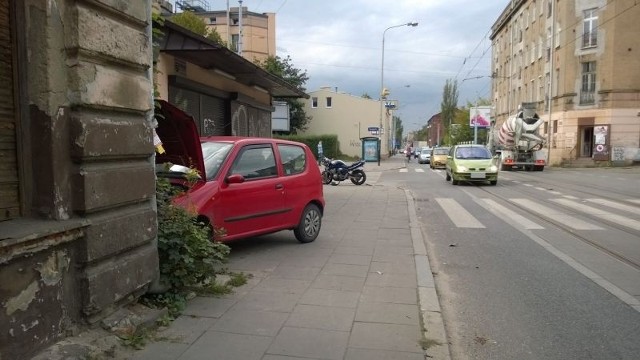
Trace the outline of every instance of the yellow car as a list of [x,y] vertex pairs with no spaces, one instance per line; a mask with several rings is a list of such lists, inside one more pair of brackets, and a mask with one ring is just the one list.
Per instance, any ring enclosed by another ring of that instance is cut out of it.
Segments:
[[430,169],[441,168],[445,168],[448,152],[449,154],[449,147],[435,147],[431,149],[430,164]]
[[496,164],[497,160],[485,146],[468,144],[466,145],[457,145],[450,149],[445,168],[447,181],[451,181],[454,186],[461,182],[488,182],[492,185],[496,185],[498,178],[498,168]]

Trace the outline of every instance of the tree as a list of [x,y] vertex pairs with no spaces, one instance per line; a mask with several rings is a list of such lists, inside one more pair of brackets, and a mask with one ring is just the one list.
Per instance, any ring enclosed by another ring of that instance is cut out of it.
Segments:
[[446,133],[447,133],[446,137],[448,145],[453,145],[451,134],[451,125],[454,118],[457,107],[458,97],[457,80],[447,79],[444,87],[443,94],[443,98],[441,104],[441,117],[444,124]]
[[[268,72],[282,78],[288,83],[304,91],[306,90],[304,86],[309,79],[305,70],[300,70],[293,65],[290,56],[283,58],[276,56],[270,56],[263,61],[256,60],[256,64]],[[288,102],[290,110],[290,133],[295,134],[299,131],[303,131],[308,128],[308,124],[311,119],[304,110],[304,103],[296,99],[287,98],[281,99],[275,98],[274,100]]]
[[361,95],[362,98],[367,99],[372,99],[370,95],[367,93],[365,93]]
[[191,11],[184,11],[167,19],[195,33],[205,37],[215,42],[227,47],[227,43],[223,41],[221,37],[215,28],[208,28],[203,18],[200,17]]
[[394,115],[392,119],[392,120],[395,124],[395,138],[396,144],[393,145],[396,145],[401,142],[402,138],[402,133],[403,135],[404,130],[401,118],[397,116]]

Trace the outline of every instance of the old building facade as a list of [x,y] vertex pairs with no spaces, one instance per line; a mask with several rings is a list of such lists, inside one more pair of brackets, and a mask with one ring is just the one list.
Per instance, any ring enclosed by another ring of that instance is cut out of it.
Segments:
[[57,340],[73,334],[144,292],[159,273],[156,243],[155,180],[153,160],[152,127],[151,0],[128,2],[108,0],[50,1],[40,0],[0,0],[0,57],[4,96],[0,99],[0,198],[0,299],[0,359],[26,358]]
[[629,164],[640,160],[640,47],[640,24],[636,21],[640,14],[640,6],[633,0],[608,1],[604,0],[521,0],[510,2],[492,27],[491,38],[493,47],[492,62],[492,99],[498,126],[510,115],[515,114],[521,102],[537,102],[537,113],[546,120],[542,134],[548,138],[550,165],[562,165],[573,162],[580,162],[585,165],[612,164]]

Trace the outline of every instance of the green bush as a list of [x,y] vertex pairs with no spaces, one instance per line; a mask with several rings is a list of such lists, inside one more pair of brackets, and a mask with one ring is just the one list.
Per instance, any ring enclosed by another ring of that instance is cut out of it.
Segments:
[[316,157],[317,157],[317,146],[320,140],[322,141],[323,147],[323,153],[325,157],[334,158],[341,158],[342,154],[340,152],[339,147],[339,143],[337,135],[281,135],[276,137],[279,138],[304,143],[309,146]]

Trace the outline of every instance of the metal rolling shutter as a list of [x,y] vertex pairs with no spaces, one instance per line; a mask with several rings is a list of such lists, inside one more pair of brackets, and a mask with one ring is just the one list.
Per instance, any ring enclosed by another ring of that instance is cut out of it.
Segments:
[[13,57],[12,38],[9,11],[9,0],[0,0],[0,81],[3,85],[0,89],[0,221],[20,216],[19,185],[17,155],[17,135],[16,110],[14,104]]
[[176,87],[169,87],[169,102],[173,104],[179,108],[193,117],[196,123],[197,128],[199,134],[202,134],[202,128],[200,109],[200,99],[199,94],[193,91],[180,88]]
[[222,99],[206,95],[201,95],[201,115],[202,127],[201,136],[222,136],[226,135],[225,126],[225,101]]

